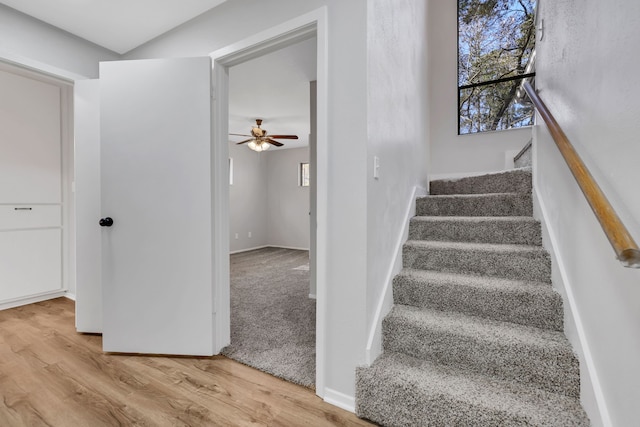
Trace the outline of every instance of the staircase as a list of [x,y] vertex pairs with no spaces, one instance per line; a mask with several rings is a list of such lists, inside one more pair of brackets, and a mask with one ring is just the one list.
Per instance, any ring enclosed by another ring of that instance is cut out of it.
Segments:
[[383,322],[383,354],[369,367],[357,368],[356,411],[359,416],[387,426],[589,426],[589,421],[579,403],[579,365],[563,332],[562,299],[551,287],[551,262],[548,253],[542,248],[540,224],[532,218],[531,169],[525,168],[502,173],[431,183],[431,195],[417,199],[417,216],[411,220],[409,238],[403,249],[403,269],[395,278],[393,284],[394,306]]

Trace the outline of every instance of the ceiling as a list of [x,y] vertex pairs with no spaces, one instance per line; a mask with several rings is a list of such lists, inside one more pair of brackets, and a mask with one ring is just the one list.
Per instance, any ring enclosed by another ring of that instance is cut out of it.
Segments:
[[123,54],[193,18],[225,2],[227,0],[0,0],[0,3],[10,7],[117,53]]
[[[312,38],[235,66],[229,69],[229,132],[248,134],[256,119],[263,119],[262,128],[267,130],[269,134],[296,134],[300,140],[281,140],[286,145],[280,149],[307,146],[310,132],[310,81],[316,80],[316,39]],[[231,136],[231,140],[237,142],[247,138]],[[269,151],[277,148],[272,146]]]
[[[249,133],[257,118],[263,119],[262,128],[268,130],[268,134],[294,134],[299,136],[300,140],[283,140],[284,148],[294,148],[308,145],[308,136],[310,132],[310,115],[309,82],[316,79],[316,39],[312,38],[230,68],[229,79],[230,116],[229,131],[233,133]],[[200,14],[225,2],[227,0],[0,0],[3,4],[110,50],[123,54],[193,18]],[[239,141],[244,138],[231,137],[232,141]]]

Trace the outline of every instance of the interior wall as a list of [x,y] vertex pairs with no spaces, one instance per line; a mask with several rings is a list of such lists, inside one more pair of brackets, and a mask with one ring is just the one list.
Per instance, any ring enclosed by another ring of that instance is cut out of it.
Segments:
[[119,59],[120,55],[79,38],[4,5],[0,4],[0,57],[24,65],[37,68],[46,67],[46,71],[54,73],[59,70],[65,77],[78,78],[96,78],[98,74],[98,62]]
[[[640,242],[640,198],[638,194],[640,146],[637,142],[640,86],[636,84],[640,59],[632,54],[640,43],[640,3],[634,0],[619,0],[614,4],[592,0],[581,2],[540,2],[539,17],[544,23],[544,38],[537,42],[538,53],[536,82],[539,93],[573,144],[636,240]],[[636,424],[640,418],[640,389],[638,385],[640,372],[640,270],[624,268],[614,258],[614,254],[592,212],[560,156],[545,126],[540,122],[534,147],[535,185],[560,261],[560,266],[565,278],[565,292],[577,307],[572,317],[577,318],[577,329],[583,336],[573,333],[569,338],[586,352],[587,367],[594,376],[597,397],[600,392],[602,420],[592,417],[598,413],[592,401],[585,405],[595,425],[623,426]]]
[[267,216],[267,240],[269,245],[274,246],[308,250],[310,238],[309,228],[310,208],[310,188],[299,186],[299,173],[300,163],[309,163],[309,147],[287,149],[267,152],[267,171],[266,184],[268,191],[266,212]]
[[[375,330],[378,337],[373,349],[374,357],[381,349],[379,330],[382,317],[391,306],[392,300],[390,281],[401,267],[399,242],[416,189],[425,187],[429,161],[428,129],[430,125],[428,100],[429,96],[427,61],[427,5],[423,0],[410,0],[399,2],[376,0],[368,2],[368,94],[367,213],[367,320],[370,335]],[[375,177],[374,163],[377,157],[379,177]],[[385,299],[383,310],[379,313],[381,299]]]
[[328,46],[327,71],[327,115],[328,127],[326,131],[327,170],[318,172],[326,176],[327,182],[325,206],[321,209],[327,216],[319,218],[326,235],[326,253],[322,255],[326,265],[324,305],[331,308],[331,315],[327,317],[324,330],[325,345],[323,357],[325,368],[322,388],[316,392],[346,407],[353,406],[355,390],[355,367],[364,363],[366,339],[367,231],[367,137],[364,131],[367,127],[367,69],[366,0],[309,0],[302,2],[295,0],[236,0],[228,2],[127,54],[126,59],[158,57],[176,57],[205,55],[322,7],[326,5]]
[[428,78],[430,93],[429,100],[431,107],[428,134],[431,145],[430,175],[440,175],[497,171],[505,169],[505,151],[519,152],[531,138],[531,128],[524,128],[502,131],[463,135],[457,135],[458,108],[457,81],[457,1],[428,0],[429,22],[428,28],[429,58]]
[[298,170],[300,163],[309,162],[309,147],[269,151],[258,153],[249,149],[244,145],[229,143],[230,156],[233,160],[233,183],[230,187],[230,251],[235,252],[266,246],[282,247],[309,250],[309,187],[298,186]]
[[238,145],[229,142],[229,155],[233,160],[233,184],[229,187],[230,249],[231,253],[261,247],[268,245],[267,200],[268,196],[267,169],[267,152],[259,153],[249,149],[244,145]]

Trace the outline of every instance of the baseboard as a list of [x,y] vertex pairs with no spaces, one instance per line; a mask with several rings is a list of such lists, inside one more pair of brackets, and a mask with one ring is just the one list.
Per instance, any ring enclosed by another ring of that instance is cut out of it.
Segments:
[[[569,310],[568,316],[572,323],[572,328],[575,334],[575,339],[570,340],[579,358],[580,365],[587,369],[581,371],[581,401],[586,410],[590,402],[595,402],[596,407],[588,413],[594,426],[601,425],[605,427],[613,427],[604,395],[602,390],[590,347],[584,328],[573,291],[573,287],[568,275],[566,265],[560,253],[555,252],[555,248],[559,247],[558,243],[557,234],[549,225],[548,218],[548,211],[544,202],[534,188],[533,192],[534,216],[541,222],[544,245],[551,257],[553,266],[557,268],[557,274],[553,274],[553,286],[565,297],[566,303],[564,308]],[[594,415],[598,415],[601,423],[594,423]],[[583,378],[583,373],[587,373],[588,378]],[[565,325],[565,333],[567,330],[569,325]],[[586,397],[585,392],[591,394]],[[599,414],[594,414],[595,410]]]
[[296,247],[288,246],[276,245],[267,245],[267,247],[270,247],[284,249],[298,250],[303,251],[308,251],[311,250],[307,247],[308,248]]
[[61,297],[65,297],[67,292],[64,290],[57,290],[59,291],[48,292],[23,298],[18,298],[14,299],[4,302],[0,303],[0,310],[4,310],[21,306],[35,303],[47,300]]
[[284,249],[298,250],[305,251],[309,251],[309,248],[304,248],[287,246],[275,245],[264,245],[262,246],[261,246],[250,248],[233,251],[230,252],[230,254],[234,254],[246,252],[261,249],[268,248],[268,247]]
[[230,254],[236,254],[261,249],[269,247],[269,245],[264,245],[262,246],[254,247],[250,248],[242,249],[234,251],[231,251]]
[[66,292],[64,296],[65,297],[71,300],[76,301],[76,295],[74,293]]
[[330,404],[355,414],[355,397],[333,390],[329,388],[325,388],[324,401]]
[[390,263],[385,280],[385,286],[377,305],[375,314],[371,325],[365,353],[365,363],[371,365],[375,359],[379,356],[382,351],[382,320],[390,310],[393,304],[392,287],[393,278],[402,269],[402,250],[404,242],[407,240],[408,236],[410,220],[415,214],[416,197],[425,194],[426,190],[417,186],[413,189],[405,214],[405,220],[402,231],[399,235],[395,245],[393,261]]
[[317,299],[316,294],[311,294],[310,292],[309,297],[309,299],[315,299],[313,300]]

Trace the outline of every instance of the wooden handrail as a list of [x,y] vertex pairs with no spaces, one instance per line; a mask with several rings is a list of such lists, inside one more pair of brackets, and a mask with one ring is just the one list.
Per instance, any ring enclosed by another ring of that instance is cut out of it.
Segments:
[[544,120],[555,142],[603,229],[616,254],[617,258],[625,267],[640,268],[640,249],[622,222],[574,148],[571,143],[546,106],[529,82],[525,82],[523,86],[538,112]]

